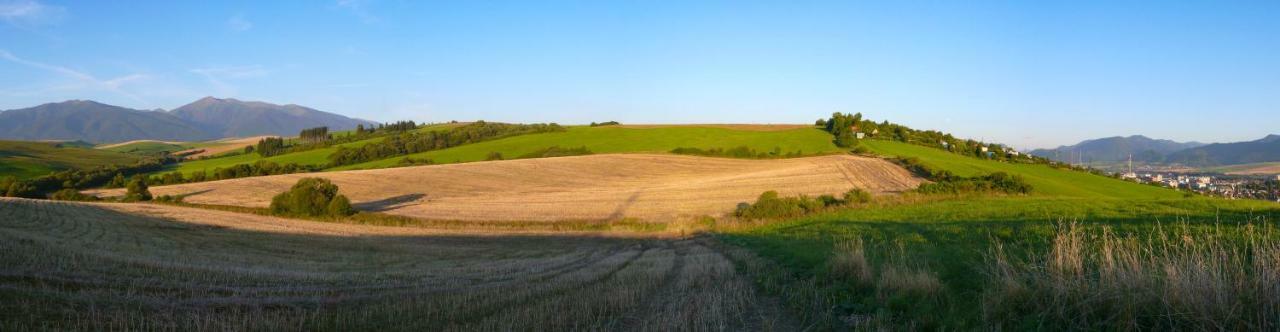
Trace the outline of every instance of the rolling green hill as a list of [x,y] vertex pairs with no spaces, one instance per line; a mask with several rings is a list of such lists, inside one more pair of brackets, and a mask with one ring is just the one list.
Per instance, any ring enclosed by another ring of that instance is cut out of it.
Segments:
[[[484,160],[490,152],[497,152],[508,158],[514,157],[552,146],[558,146],[566,148],[585,147],[594,153],[627,153],[644,152],[665,153],[678,147],[715,148],[728,148],[746,146],[763,152],[778,148],[785,152],[801,151],[805,154],[837,153],[841,150],[831,143],[831,136],[823,131],[809,128],[772,131],[742,130],[713,127],[681,126],[640,128],[572,126],[565,132],[519,136],[410,155],[409,157],[430,159],[439,163],[466,162]],[[397,157],[337,168],[334,170],[365,169],[388,167],[396,164],[403,157]]]
[[27,179],[46,175],[51,172],[73,168],[84,168],[96,166],[119,164],[130,164],[140,160],[139,156],[117,152],[64,146],[57,143],[17,141],[0,141],[0,177],[7,176],[13,176],[19,179]]
[[1091,198],[1177,198],[1182,196],[1176,191],[1075,171],[1057,169],[1044,165],[1010,163],[985,160],[960,155],[937,149],[891,141],[868,140],[861,144],[877,154],[885,156],[914,157],[930,167],[947,170],[961,176],[971,176],[987,174],[998,171],[1020,175],[1033,186],[1036,195],[1066,197]]

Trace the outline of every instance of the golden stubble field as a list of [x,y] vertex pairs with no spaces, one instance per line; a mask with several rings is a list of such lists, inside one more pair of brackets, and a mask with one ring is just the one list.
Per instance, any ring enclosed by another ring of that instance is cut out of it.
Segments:
[[[845,155],[769,160],[752,160],[656,154],[610,154],[604,155],[481,162],[383,169],[269,176],[155,187],[150,189],[154,195],[188,195],[184,200],[189,203],[264,207],[269,205],[271,197],[286,190],[301,177],[321,177],[333,180],[359,209],[433,220],[538,221],[575,220],[612,220],[631,218],[659,222],[706,215],[719,216],[732,211],[738,203],[751,202],[764,191],[775,190],[784,195],[840,194],[852,188],[860,188],[878,194],[894,193],[914,188],[922,181],[902,168],[882,159]],[[122,196],[123,189],[87,191],[95,196]]]
[[775,302],[760,297],[733,263],[750,257],[738,250],[722,248],[708,239],[610,237],[587,234],[449,234],[423,229],[333,224],[152,204],[96,204],[0,198],[0,307],[0,330],[64,329],[303,330],[699,330],[793,330]]

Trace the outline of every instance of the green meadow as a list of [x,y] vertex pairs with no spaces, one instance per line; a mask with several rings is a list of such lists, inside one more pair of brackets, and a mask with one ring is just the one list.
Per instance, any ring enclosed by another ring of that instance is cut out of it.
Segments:
[[[1228,306],[1254,306],[1241,315],[1270,315],[1268,300],[1246,297],[1252,290],[1241,285],[1266,281],[1254,271],[1273,268],[1271,263],[1251,263],[1252,257],[1280,244],[1280,232],[1272,232],[1280,218],[1280,204],[1261,201],[1215,199],[1043,165],[1006,163],[963,156],[936,149],[891,141],[865,141],[861,144],[881,156],[916,157],[929,166],[969,177],[999,171],[1022,176],[1034,186],[1034,194],[1022,196],[978,194],[950,196],[903,195],[883,198],[861,207],[816,214],[796,219],[759,222],[721,227],[717,237],[777,263],[785,273],[759,280],[759,285],[786,299],[791,309],[812,313],[811,319],[832,328],[885,329],[1112,329],[1128,325],[1159,327],[1202,327],[1224,319],[1238,325],[1253,322],[1248,319],[1203,312],[1172,297],[1189,286],[1172,283],[1169,274],[1222,273],[1235,279],[1206,280],[1200,287],[1218,287],[1221,296],[1235,297]],[[1078,273],[1054,278],[1056,259],[1073,261]],[[1106,281],[1118,278],[1143,286],[1131,286],[1133,294],[1111,288]],[[1215,266],[1196,265],[1202,254],[1228,262]],[[1115,257],[1127,257],[1124,268],[1131,273],[1117,277]],[[1208,308],[1209,294],[1181,300]],[[1163,315],[1181,311],[1186,315],[1172,318]],[[1001,265],[1006,254],[1012,263]]]
[[140,156],[111,151],[105,151],[65,145],[60,147],[57,143],[20,141],[0,141],[0,176],[13,176],[19,179],[28,179],[46,175],[52,172],[75,168],[90,168],[96,166],[102,166],[133,163],[140,159]]
[[[415,154],[407,156],[417,159],[425,158],[440,163],[469,162],[485,160],[489,153],[496,152],[509,159],[552,146],[568,148],[585,147],[594,153],[666,153],[678,147],[713,148],[730,148],[745,146],[764,152],[778,148],[784,153],[800,151],[806,155],[836,153],[842,151],[831,143],[831,136],[824,131],[808,128],[773,131],[738,130],[725,128],[686,126],[643,128],[570,126],[565,132],[524,135]],[[395,165],[402,157],[397,157],[337,168],[333,170],[385,168]]]

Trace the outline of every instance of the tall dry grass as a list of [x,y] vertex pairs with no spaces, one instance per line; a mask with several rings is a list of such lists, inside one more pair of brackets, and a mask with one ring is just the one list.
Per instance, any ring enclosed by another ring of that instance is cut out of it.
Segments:
[[984,267],[989,283],[983,299],[983,321],[992,327],[1052,329],[1187,330],[1275,330],[1280,328],[1280,244],[1269,227],[1262,229],[1249,225],[1230,230],[1194,231],[1189,228],[1157,229],[1146,235],[1119,235],[1107,228],[1090,233],[1073,223],[1059,226],[1048,250],[1016,256],[1000,244],[994,247]]

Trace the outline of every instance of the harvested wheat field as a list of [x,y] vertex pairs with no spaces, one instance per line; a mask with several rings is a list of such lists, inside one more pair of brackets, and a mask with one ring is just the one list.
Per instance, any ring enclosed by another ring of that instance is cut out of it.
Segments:
[[[840,194],[852,188],[860,188],[879,194],[898,192],[916,187],[921,181],[902,168],[881,159],[842,155],[772,160],[753,160],[646,154],[617,154],[485,162],[369,170],[271,176],[156,187],[150,190],[156,195],[189,195],[184,200],[191,203],[264,207],[269,205],[272,196],[286,190],[301,177],[322,177],[332,180],[360,209],[434,220],[514,220],[525,221],[642,219],[648,221],[665,221],[707,215],[720,215],[732,211],[738,203],[752,201],[763,192],[774,189],[783,195]],[[103,196],[123,195],[123,190],[95,190],[88,193]]]
[[708,239],[639,239],[557,235],[533,236],[480,236],[429,234],[427,230],[386,227],[330,224],[169,206],[134,204],[93,204],[0,198],[0,317],[0,330],[65,329],[110,330],[354,330],[606,330],[790,330],[778,307],[755,293],[750,280],[737,272],[728,257],[754,259],[739,251],[723,251]]

